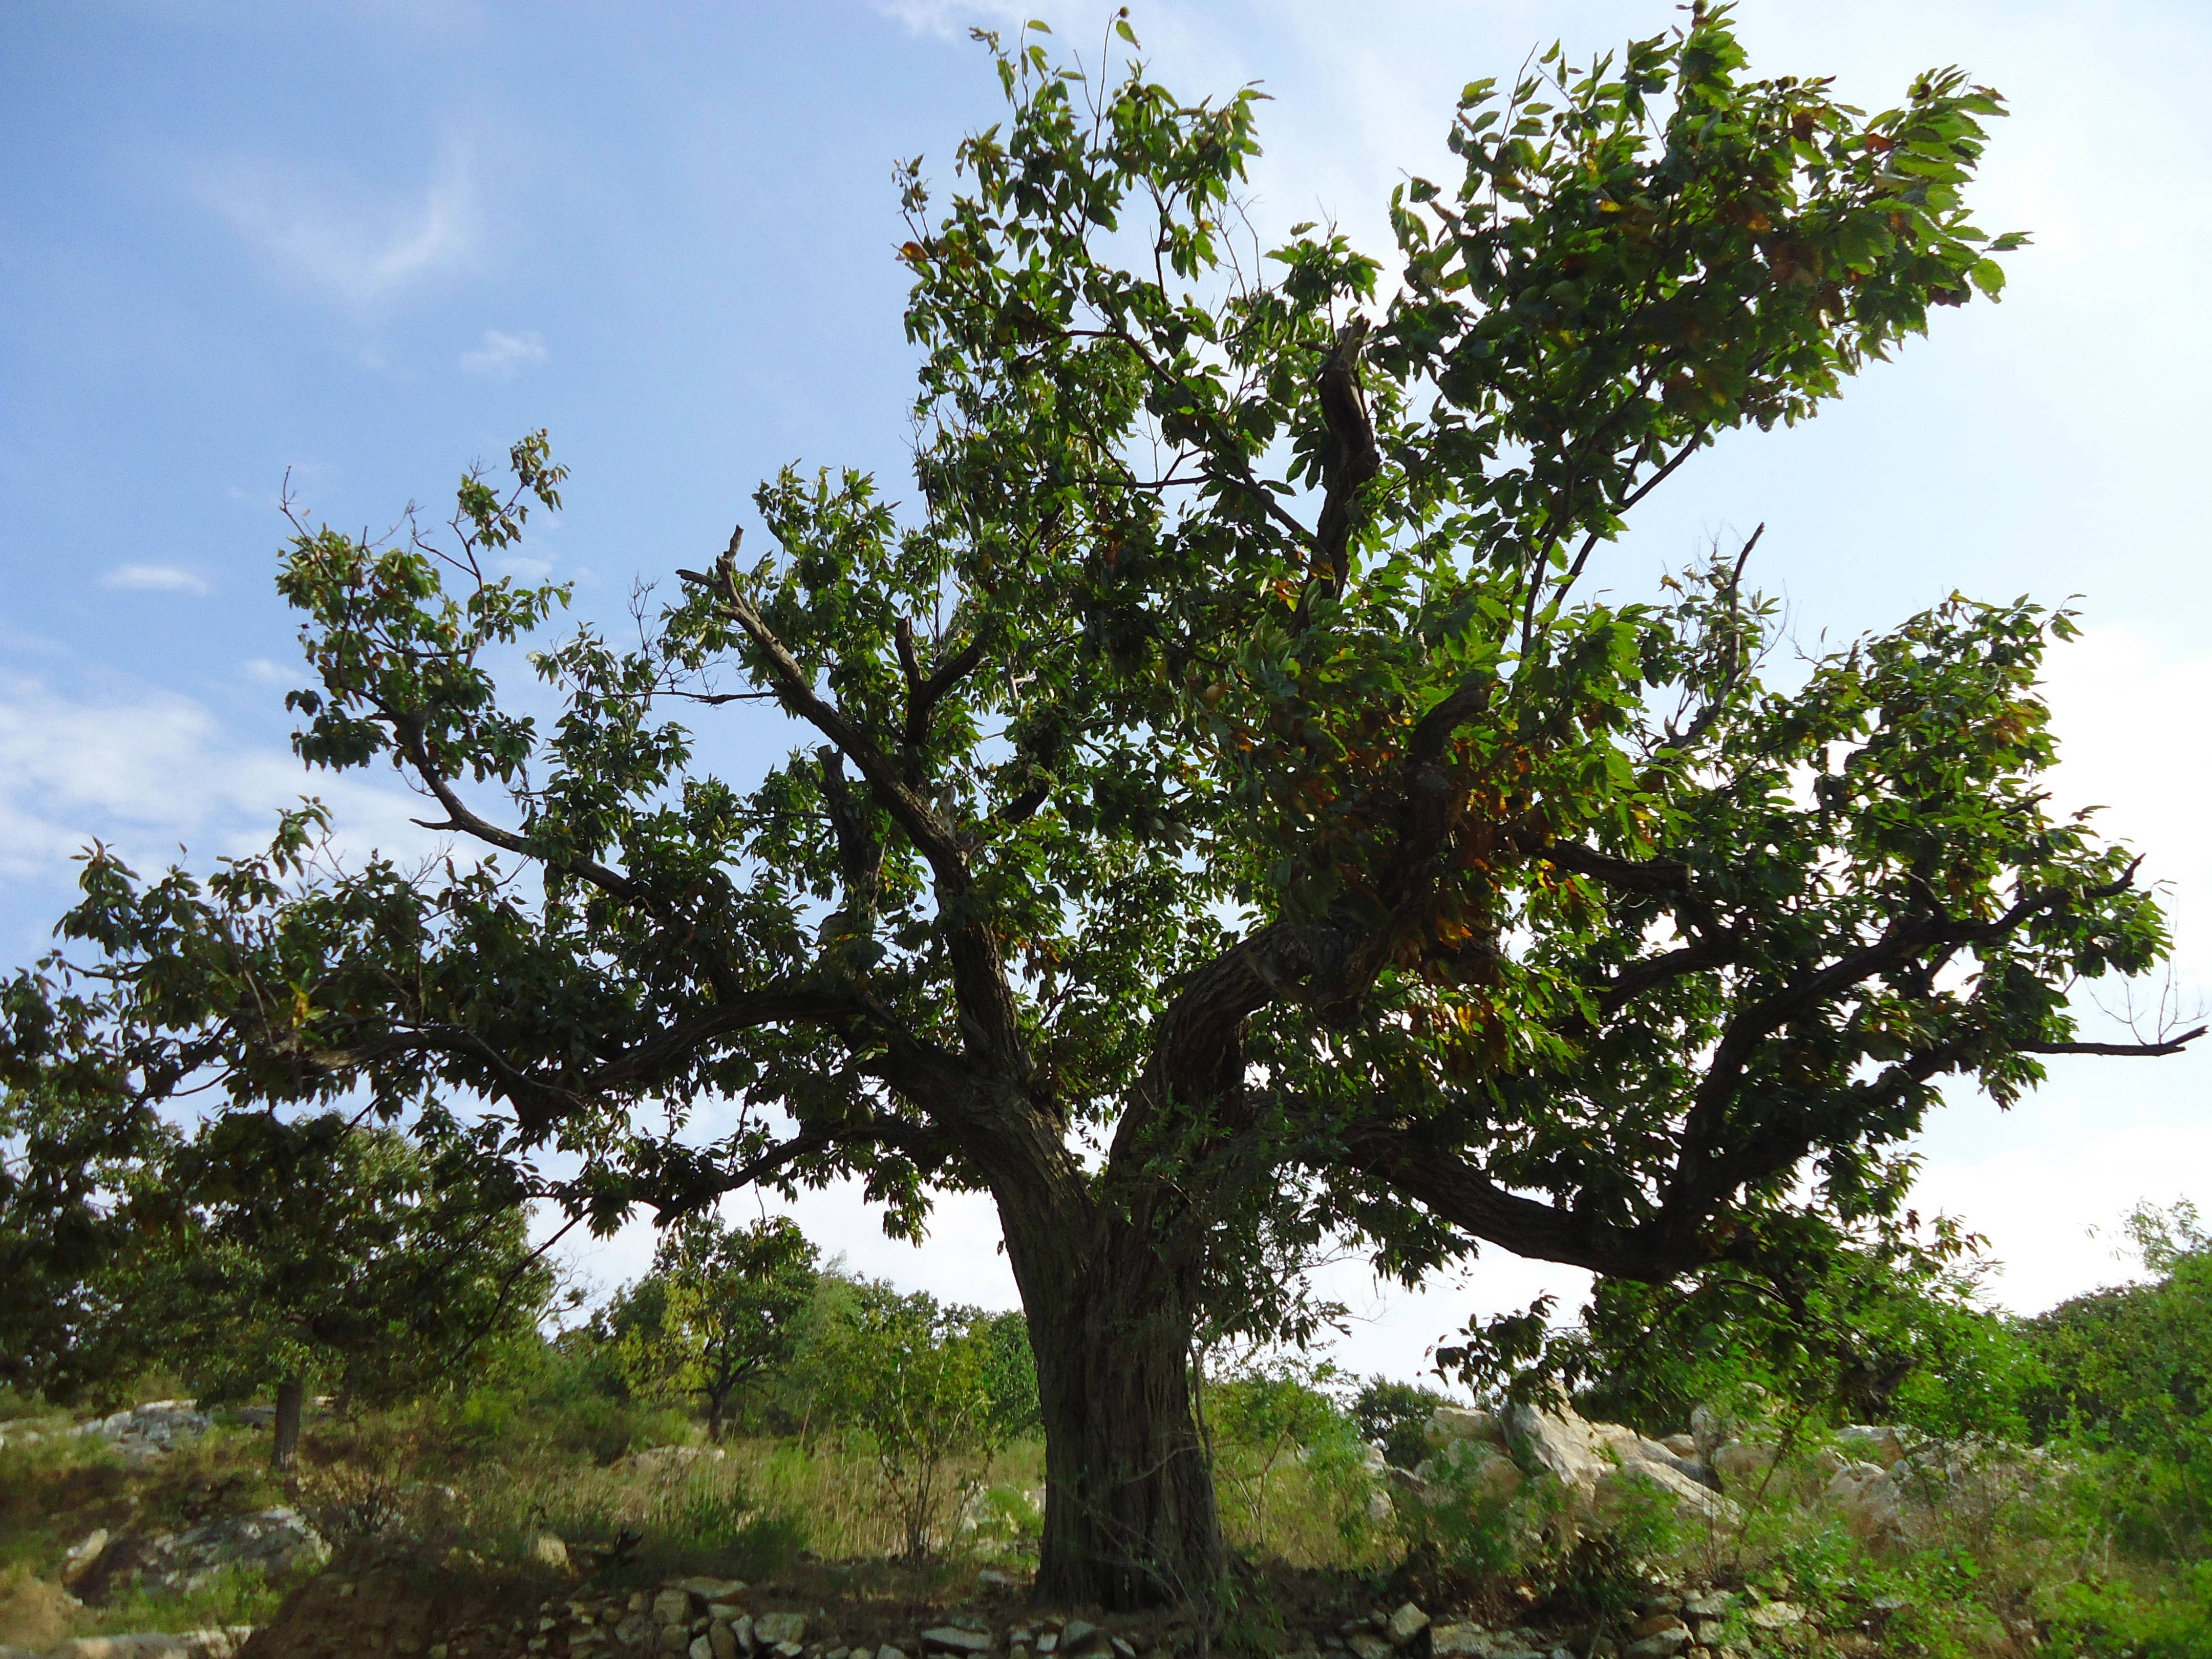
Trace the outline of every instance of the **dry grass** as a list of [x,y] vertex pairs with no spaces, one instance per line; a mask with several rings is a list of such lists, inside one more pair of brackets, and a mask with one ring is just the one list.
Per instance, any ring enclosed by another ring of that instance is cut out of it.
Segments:
[[58,1586],[36,1577],[27,1565],[21,1563],[0,1572],[0,1645],[42,1650],[72,1632],[78,1605]]

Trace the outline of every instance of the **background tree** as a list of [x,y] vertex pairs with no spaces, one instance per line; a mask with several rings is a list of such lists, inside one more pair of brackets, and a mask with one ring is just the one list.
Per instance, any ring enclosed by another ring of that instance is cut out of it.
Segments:
[[1009,1364],[1005,1320],[976,1309],[944,1307],[926,1292],[900,1293],[881,1281],[847,1280],[827,1303],[812,1339],[808,1369],[823,1416],[842,1426],[874,1456],[903,1534],[903,1559],[915,1562],[928,1557],[952,1519],[952,1505],[965,1487],[958,1463],[971,1455],[988,1459],[1023,1422],[1023,1407],[1035,1399],[1034,1382],[1024,1383]]
[[[1634,507],[1723,431],[1806,419],[1852,374],[2003,275],[1961,203],[1998,98],[1948,70],[1869,118],[1810,78],[1753,79],[1723,8],[1694,7],[1682,29],[1577,67],[1555,47],[1516,85],[1471,84],[1449,128],[1460,174],[1398,192],[1391,267],[1310,226],[1262,257],[1237,213],[1258,94],[1189,105],[1131,69],[1077,78],[1026,35],[998,52],[1008,115],[960,147],[961,187],[941,209],[908,169],[908,334],[922,352],[915,507],[901,516],[859,475],[783,473],[754,498],[775,551],[746,562],[738,537],[628,648],[587,629],[532,658],[561,706],[544,727],[502,696],[494,668],[567,594],[484,574],[562,483],[540,434],[515,447],[511,493],[470,473],[450,532],[377,546],[300,520],[278,583],[305,618],[298,753],[313,766],[397,765],[467,854],[423,870],[312,863],[313,809],[288,819],[271,857],[144,882],[97,856],[64,934],[80,952],[18,994],[40,1054],[151,1047],[132,1090],[217,1079],[237,1102],[366,1099],[396,1117],[432,1088],[475,1091],[526,1152],[574,1153],[561,1201],[604,1227],[642,1201],[671,1220],[744,1186],[855,1178],[910,1235],[938,1189],[989,1191],[1029,1319],[1048,1446],[1042,1591],[1114,1607],[1210,1594],[1224,1564],[1213,1491],[1190,1403],[1193,1333],[1297,1334],[1278,1265],[1331,1237],[1410,1280],[1487,1244],[1650,1284],[1730,1266],[1782,1274],[1808,1237],[1801,1219],[1880,1230],[1906,1189],[1897,1152],[1949,1077],[2008,1102],[2058,1052],[2172,1053],[2180,1036],[2106,1044],[2077,1034],[2068,994],[2080,980],[2154,965],[2166,939],[2130,856],[2048,806],[2053,746],[2035,678],[2064,616],[1957,600],[1766,682],[1771,612],[1744,588],[1748,545],[1639,599],[1592,594],[1585,580]],[[696,765],[696,722],[764,696],[809,738],[750,791]],[[43,1010],[91,995],[83,1041],[46,1042]]]
[[720,1442],[732,1397],[793,1355],[803,1314],[816,1291],[817,1250],[788,1218],[769,1218],[745,1228],[732,1228],[713,1211],[687,1216],[672,1228],[657,1249],[652,1273],[624,1294],[609,1311],[608,1322],[623,1370],[641,1392],[670,1389],[698,1399],[705,1407],[709,1439]]
[[505,1165],[484,1161],[441,1115],[428,1115],[413,1139],[326,1113],[293,1121],[244,1111],[212,1121],[141,1177],[127,1201],[139,1243],[110,1260],[102,1273],[114,1344],[131,1344],[185,1376],[205,1398],[222,1401],[268,1391],[275,1401],[271,1467],[293,1466],[307,1395],[325,1387],[366,1403],[391,1403],[461,1379],[496,1339],[528,1328],[550,1302],[553,1276],[528,1248],[524,1211]]

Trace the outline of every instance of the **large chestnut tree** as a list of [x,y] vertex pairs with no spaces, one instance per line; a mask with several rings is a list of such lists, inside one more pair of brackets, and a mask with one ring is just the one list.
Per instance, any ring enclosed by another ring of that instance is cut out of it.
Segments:
[[[1486,1245],[1644,1283],[1759,1266],[1899,1212],[1910,1137],[1948,1078],[2009,1100],[2059,1051],[2171,1052],[2180,1039],[2085,1042],[2069,1006],[2077,980],[2153,968],[2166,941],[2130,856],[2047,804],[2053,747],[2036,677],[2063,614],[1958,599],[1777,677],[1765,672],[1773,614],[1745,586],[1745,546],[1634,599],[1592,591],[1635,508],[1724,432],[1800,421],[1948,307],[1998,292],[2001,252],[1962,204],[1997,96],[1945,70],[1869,118],[1814,79],[1753,79],[1723,8],[1580,68],[1554,50],[1516,86],[1474,82],[1449,119],[1457,175],[1402,186],[1379,255],[1309,226],[1263,249],[1239,211],[1259,100],[1187,104],[1131,66],[1109,82],[1060,69],[1032,34],[992,41],[1009,108],[962,146],[950,196],[904,173],[917,490],[901,506],[854,472],[786,471],[726,547],[691,553],[635,642],[585,629],[528,657],[545,686],[519,698],[496,672],[568,596],[484,573],[563,481],[539,435],[514,448],[513,489],[468,477],[451,535],[373,544],[302,522],[278,580],[305,619],[298,753],[315,768],[398,767],[457,853],[426,868],[319,861],[310,806],[265,858],[147,881],[95,854],[59,957],[10,988],[7,1066],[18,1145],[214,1077],[240,1109],[360,1099],[395,1117],[460,1090],[507,1123],[510,1156],[574,1155],[549,1191],[602,1227],[642,1204],[672,1219],[737,1188],[858,1178],[896,1232],[921,1231],[933,1193],[988,1192],[1029,1317],[1048,1443],[1042,1589],[1115,1607],[1206,1595],[1224,1565],[1214,1497],[1191,1401],[1194,1331],[1301,1329],[1292,1265],[1319,1241],[1353,1242],[1408,1281]],[[717,726],[767,718],[803,738],[765,777],[717,777],[694,753]]]

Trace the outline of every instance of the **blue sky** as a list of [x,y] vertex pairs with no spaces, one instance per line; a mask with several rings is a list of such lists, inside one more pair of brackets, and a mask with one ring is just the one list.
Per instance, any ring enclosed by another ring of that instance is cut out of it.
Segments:
[[[961,133],[997,118],[996,85],[965,27],[1018,19],[988,3],[595,6],[340,0],[313,7],[83,0],[0,12],[0,937],[12,962],[35,955],[67,893],[70,851],[97,835],[151,862],[185,843],[198,860],[251,842],[276,805],[309,787],[332,800],[355,846],[404,842],[411,802],[381,779],[307,781],[284,751],[293,629],[270,584],[283,480],[316,516],[380,531],[410,499],[440,507],[462,465],[542,425],[574,471],[565,514],[522,549],[532,566],[576,581],[586,615],[618,617],[632,588],[719,549],[759,478],[787,460],[874,467],[899,491],[911,360],[901,333],[893,159],[923,154],[939,178]],[[2172,884],[2185,983],[2200,984],[2212,923],[2200,713],[2212,699],[2203,495],[2212,327],[2205,321],[2212,14],[2201,5],[1746,2],[1743,32],[1762,70],[1835,74],[1853,102],[1887,105],[1921,67],[1960,62],[2013,100],[1986,169],[1982,223],[2033,232],[2003,304],[1952,314],[1807,429],[1729,441],[1656,500],[1615,568],[1624,582],[1765,520],[1759,564],[1807,640],[1878,626],[1951,592],[2079,600],[2088,636],[2053,665],[2069,801],[2100,801]],[[1457,88],[1559,35],[1577,53],[1670,24],[1662,3],[1330,4],[1138,4],[1132,15],[1158,76],[1193,96],[1260,80],[1269,92],[1252,212],[1263,230],[1327,216],[1379,252],[1386,194],[1403,171],[1443,171],[1443,134]],[[2036,1102],[2008,1115],[1961,1099],[1928,1134],[1928,1197],[1991,1233],[2014,1304],[2037,1307],[2119,1271],[2087,1229],[2138,1198],[2212,1200],[2211,1054],[2154,1065],[2069,1061]],[[987,1212],[955,1208],[925,1249],[886,1243],[845,1198],[809,1202],[807,1223],[862,1267],[970,1299],[1011,1299]],[[1378,1304],[1361,1362],[1409,1370],[1439,1332],[1557,1277],[1488,1257],[1466,1285]],[[713,744],[740,772],[781,744],[773,724],[741,710]],[[1095,51],[1106,8],[1046,3],[1063,42]],[[633,1236],[586,1265],[604,1279],[634,1270],[645,1244]]]

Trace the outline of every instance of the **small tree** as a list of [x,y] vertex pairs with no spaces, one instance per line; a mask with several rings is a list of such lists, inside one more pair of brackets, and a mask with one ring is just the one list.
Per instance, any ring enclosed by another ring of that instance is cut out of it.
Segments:
[[[963,1486],[955,1468],[963,1456],[993,1453],[1034,1390],[1007,1376],[997,1321],[974,1310],[943,1308],[927,1292],[900,1293],[879,1281],[847,1281],[827,1304],[811,1358],[823,1410],[867,1449],[878,1464],[902,1538],[902,1553],[908,1561],[925,1559]],[[1012,1401],[994,1393],[994,1378],[1014,1390]]]
[[527,1328],[549,1302],[553,1278],[527,1247],[523,1211],[505,1164],[482,1159],[450,1121],[433,1114],[422,1127],[428,1142],[325,1114],[289,1122],[270,1115],[236,1114],[216,1120],[140,1174],[127,1204],[139,1228],[137,1245],[110,1259],[103,1269],[112,1346],[135,1345],[181,1370],[207,1397],[232,1399],[265,1389],[275,1397],[272,1468],[293,1466],[307,1394],[326,1386],[362,1400],[391,1402],[460,1378],[500,1336]]
[[720,1441],[732,1397],[792,1357],[802,1315],[815,1291],[817,1250],[793,1222],[781,1217],[733,1229],[709,1211],[684,1219],[672,1229],[657,1249],[652,1275],[626,1293],[610,1312],[609,1325],[623,1370],[641,1393],[668,1389],[697,1399],[705,1408],[710,1440]]

